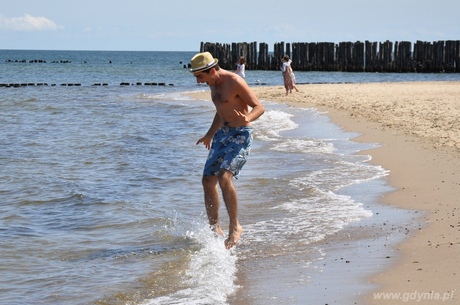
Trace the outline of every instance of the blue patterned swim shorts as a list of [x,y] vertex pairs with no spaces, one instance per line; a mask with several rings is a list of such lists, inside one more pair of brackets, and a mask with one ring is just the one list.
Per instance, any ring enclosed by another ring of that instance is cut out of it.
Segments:
[[230,127],[224,126],[215,133],[209,153],[208,158],[205,164],[203,174],[205,176],[216,176],[220,169],[224,169],[232,172],[235,178],[237,178],[240,171],[246,162],[252,143],[253,138],[252,136],[253,130],[251,126],[235,127]]

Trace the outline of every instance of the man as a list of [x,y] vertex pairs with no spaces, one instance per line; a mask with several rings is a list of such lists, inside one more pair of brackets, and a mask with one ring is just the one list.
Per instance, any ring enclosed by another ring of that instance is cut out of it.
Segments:
[[240,171],[246,161],[252,142],[252,131],[251,122],[260,117],[264,112],[264,108],[242,77],[218,67],[218,60],[208,52],[196,54],[192,59],[190,72],[195,76],[198,83],[205,83],[210,87],[212,100],[216,109],[216,113],[208,131],[196,144],[202,143],[210,151],[204,168],[202,181],[204,192],[205,205],[210,226],[219,234],[223,235],[219,220],[219,203],[218,184],[219,184],[229,217],[229,234],[224,244],[228,250],[238,243],[243,230],[238,221],[238,205],[237,193],[233,183],[233,177],[237,178]]

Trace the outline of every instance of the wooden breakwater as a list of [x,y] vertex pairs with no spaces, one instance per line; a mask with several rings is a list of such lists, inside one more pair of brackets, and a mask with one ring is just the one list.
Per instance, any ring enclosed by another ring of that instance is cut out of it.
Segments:
[[292,60],[293,69],[299,71],[332,71],[355,72],[408,72],[431,73],[460,73],[460,41],[449,40],[432,42],[417,41],[413,44],[407,41],[397,42],[375,42],[365,41],[333,43],[329,42],[309,43],[290,43],[280,42],[274,44],[273,52],[269,52],[267,43],[259,43],[257,49],[257,42],[244,42],[227,44],[202,42],[200,46],[200,52],[209,51],[219,60],[219,64],[223,69],[234,70],[240,56],[244,56],[246,60],[246,70],[280,70],[281,60],[284,55],[289,55]]
[[[33,87],[54,87],[58,86],[65,87],[77,87],[86,86],[79,83],[63,83],[59,84],[51,83],[53,84],[43,83],[0,83],[0,88],[10,88]],[[137,82],[133,83],[129,82],[121,82],[118,86],[164,86],[168,85],[164,82]],[[100,86],[104,87],[110,85],[107,83],[93,83],[89,86],[96,87]],[[170,83],[168,86],[173,86],[175,85]]]

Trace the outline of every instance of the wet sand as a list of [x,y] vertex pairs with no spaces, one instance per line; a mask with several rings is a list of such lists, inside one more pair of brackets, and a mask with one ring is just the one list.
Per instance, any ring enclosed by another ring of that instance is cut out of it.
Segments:
[[[283,86],[252,86],[260,100],[277,101],[300,107],[316,108],[330,117],[332,121],[346,130],[362,134],[354,141],[380,143],[380,147],[363,153],[372,155],[372,163],[380,165],[391,172],[387,181],[395,190],[386,194],[380,201],[392,207],[413,211],[416,216],[409,221],[405,239],[392,246],[393,255],[377,260],[370,261],[362,272],[366,273],[365,284],[376,288],[362,295],[357,292],[354,304],[436,304],[457,304],[460,300],[460,256],[460,82],[418,82],[412,83],[319,84],[299,85],[299,91],[286,96]],[[358,231],[356,236],[351,235],[351,240],[362,240]],[[358,287],[360,283],[351,283],[350,289]],[[204,93],[203,98],[209,98],[209,94]],[[380,238],[378,242],[383,243],[385,239]],[[381,262],[385,261],[383,269]]]

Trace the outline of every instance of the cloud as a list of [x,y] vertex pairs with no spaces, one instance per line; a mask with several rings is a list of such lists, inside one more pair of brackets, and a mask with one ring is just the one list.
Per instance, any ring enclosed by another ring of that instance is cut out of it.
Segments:
[[23,15],[25,16],[20,17],[6,18],[0,15],[0,30],[19,31],[43,31],[63,29],[63,26],[59,26],[53,21],[45,17],[36,16],[32,16],[28,14]]

